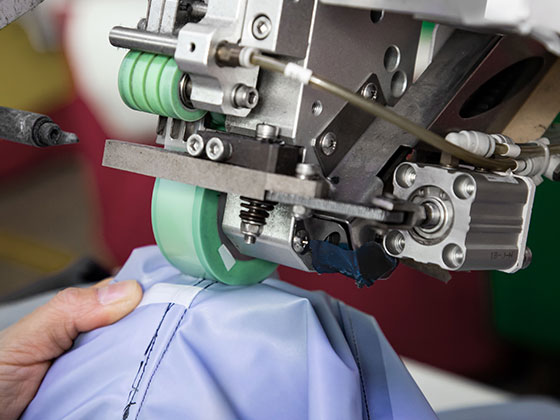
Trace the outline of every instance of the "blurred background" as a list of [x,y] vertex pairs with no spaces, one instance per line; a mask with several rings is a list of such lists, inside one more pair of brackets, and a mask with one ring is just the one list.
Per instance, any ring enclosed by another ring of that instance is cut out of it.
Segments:
[[[77,270],[86,270],[94,278],[105,272],[109,274],[125,261],[133,248],[155,243],[151,229],[150,208],[153,179],[104,168],[101,164],[104,142],[109,138],[153,144],[157,122],[156,117],[129,110],[120,99],[117,87],[118,68],[125,53],[109,46],[108,32],[114,25],[133,26],[145,15],[147,2],[135,0],[49,0],[24,18],[0,31],[0,105],[47,114],[64,129],[79,134],[80,144],[53,150],[39,150],[0,141],[0,298],[4,299],[72,266]],[[559,201],[558,187],[546,181],[538,189],[529,243],[534,255],[532,267],[514,276],[483,273],[456,274],[448,285],[403,267],[389,280],[379,281],[369,289],[358,290],[351,280],[335,275],[311,275],[284,268],[279,269],[281,278],[307,289],[321,289],[363,311],[374,314],[398,354],[519,394],[543,394],[560,397],[560,288],[555,259],[560,226],[553,222]],[[426,24],[424,40],[429,43],[431,26]],[[560,123],[552,127],[551,135],[558,135]],[[419,71],[428,61],[420,54]]]

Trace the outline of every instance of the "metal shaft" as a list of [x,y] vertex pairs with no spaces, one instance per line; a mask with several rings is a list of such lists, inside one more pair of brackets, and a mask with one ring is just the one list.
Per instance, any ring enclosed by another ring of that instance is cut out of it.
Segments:
[[117,26],[112,29],[109,35],[110,42],[113,46],[151,53],[174,57],[178,42],[176,37],[143,31],[141,30]]
[[0,107],[0,138],[14,142],[28,145],[36,147],[44,147],[62,145],[77,143],[78,139],[75,134],[65,132],[47,116],[40,114],[8,108]]

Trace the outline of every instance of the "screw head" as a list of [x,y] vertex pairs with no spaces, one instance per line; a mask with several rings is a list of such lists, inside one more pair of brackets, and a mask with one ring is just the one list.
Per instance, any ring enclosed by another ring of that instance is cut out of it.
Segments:
[[279,132],[279,127],[263,123],[259,123],[256,128],[256,140],[274,140],[278,138]]
[[305,180],[311,180],[320,178],[321,173],[320,169],[317,165],[308,163],[299,163],[296,167],[296,174],[298,178]]
[[456,270],[463,266],[466,257],[465,252],[463,248],[456,244],[449,244],[444,248],[442,256],[443,261],[447,266],[450,270]]
[[292,212],[295,219],[298,220],[303,220],[308,218],[312,216],[312,211],[304,206],[300,205],[294,205],[292,208]]
[[243,84],[238,84],[234,89],[232,95],[233,95],[232,99],[233,105],[237,108],[254,109],[257,105],[259,101],[259,93],[257,89],[247,86]]
[[416,180],[417,175],[416,171],[412,165],[406,163],[401,165],[397,169],[395,173],[395,179],[398,185],[402,188],[409,188],[413,186]]
[[330,156],[334,154],[336,150],[337,146],[337,141],[336,136],[333,132],[328,132],[322,136],[320,143],[322,153],[327,156]]
[[406,240],[404,236],[400,231],[395,230],[390,232],[386,235],[384,241],[384,245],[385,249],[389,254],[393,256],[397,256],[403,253],[405,249],[406,245]]
[[145,31],[147,27],[147,20],[146,18],[141,18],[137,24],[137,29],[142,30],[140,31]]
[[461,175],[454,180],[453,191],[457,197],[465,200],[473,197],[476,191],[476,184],[474,180],[471,176],[465,175]]
[[267,38],[270,34],[272,30],[272,23],[269,17],[265,15],[258,15],[254,20],[252,26],[252,32],[254,37],[259,40],[263,40]]
[[366,83],[362,88],[360,92],[363,97],[370,100],[375,101],[377,100],[378,94],[378,90],[377,86],[373,83]]
[[293,237],[292,242],[292,247],[295,252],[299,254],[303,254],[308,251],[309,243],[309,237],[308,232],[302,229],[297,231]]
[[203,138],[198,134],[192,134],[187,140],[186,145],[187,151],[191,156],[196,157],[201,156],[204,152],[205,148],[205,144]]
[[210,160],[217,161],[223,161],[228,159],[231,155],[231,145],[228,143],[224,143],[221,139],[217,137],[212,137],[208,142],[205,149],[207,155]]

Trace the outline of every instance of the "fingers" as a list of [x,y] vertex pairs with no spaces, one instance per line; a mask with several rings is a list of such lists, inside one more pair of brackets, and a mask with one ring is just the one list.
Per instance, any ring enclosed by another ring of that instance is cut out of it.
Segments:
[[15,363],[26,365],[47,361],[57,357],[70,348],[74,340],[80,332],[85,332],[114,323],[132,311],[140,302],[142,295],[142,289],[136,281],[126,281],[110,284],[106,281],[91,288],[82,289],[74,288],[66,289],[60,292],[48,303],[35,311],[7,330],[3,342],[9,345],[14,355],[19,358]]
[[114,279],[113,277],[110,277],[106,279],[99,282],[92,286],[94,288],[100,288],[107,285],[111,283]]

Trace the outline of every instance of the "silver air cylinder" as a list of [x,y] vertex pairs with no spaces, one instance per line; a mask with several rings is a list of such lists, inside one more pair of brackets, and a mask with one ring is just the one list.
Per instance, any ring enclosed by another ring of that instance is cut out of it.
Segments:
[[386,235],[384,242],[385,249],[390,255],[400,258],[409,258],[421,263],[434,263],[447,270],[456,271],[483,270],[498,270],[511,273],[520,270],[524,263],[527,237],[536,184],[530,178],[511,175],[477,172],[467,170],[406,163],[402,163],[395,172],[393,181],[395,197],[421,204],[426,212],[426,219],[423,224],[409,231],[393,230]]

